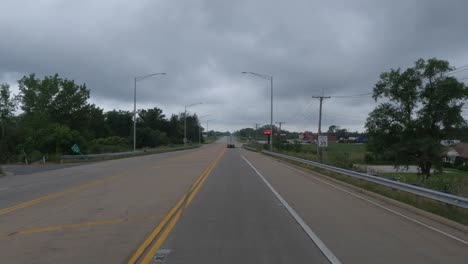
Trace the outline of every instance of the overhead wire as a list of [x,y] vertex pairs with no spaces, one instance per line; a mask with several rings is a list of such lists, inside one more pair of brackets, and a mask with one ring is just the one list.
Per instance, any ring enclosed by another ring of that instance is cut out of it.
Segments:
[[467,70],[468,70],[468,63],[467,65],[459,66],[461,67],[457,67],[453,70],[446,73],[451,74],[452,74],[460,72]]
[[372,92],[368,92],[370,93],[366,93],[351,95],[344,95],[330,96],[333,98],[351,98],[362,97],[366,97],[373,94]]

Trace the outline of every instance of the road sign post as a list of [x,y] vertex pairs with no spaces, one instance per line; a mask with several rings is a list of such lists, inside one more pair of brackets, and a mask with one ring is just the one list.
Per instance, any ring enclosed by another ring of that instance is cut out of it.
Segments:
[[272,131],[270,130],[266,130],[265,132],[264,130],[264,135],[268,136],[267,137],[268,144],[270,144],[271,137],[272,135]]
[[80,149],[78,145],[76,144],[74,144],[71,148],[72,151],[77,154],[82,154],[80,151]]
[[326,136],[319,136],[318,139],[318,143],[320,148],[325,147],[329,146],[328,145],[328,137]]

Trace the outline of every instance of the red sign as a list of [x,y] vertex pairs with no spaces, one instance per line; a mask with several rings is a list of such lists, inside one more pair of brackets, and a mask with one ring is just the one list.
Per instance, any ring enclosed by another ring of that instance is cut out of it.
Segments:
[[271,135],[271,131],[270,130],[266,130],[265,132],[264,130],[264,135]]

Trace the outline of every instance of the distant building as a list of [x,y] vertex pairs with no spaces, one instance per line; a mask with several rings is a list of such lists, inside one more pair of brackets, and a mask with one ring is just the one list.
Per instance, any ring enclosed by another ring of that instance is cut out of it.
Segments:
[[340,138],[338,142],[341,143],[368,143],[368,138],[365,136],[360,136],[358,137],[352,137],[344,138]]
[[[317,134],[305,132],[300,134],[299,135],[299,140],[304,142],[315,143],[317,142],[318,138]],[[328,141],[329,142],[337,142],[337,140],[336,136],[332,135],[327,135]]]
[[468,143],[459,143],[450,147],[444,152],[443,159],[444,162],[448,162],[454,164],[456,160],[461,160],[463,164],[464,165],[468,164]]
[[441,143],[441,145],[446,146],[453,146],[462,142],[459,140],[443,140],[439,143]]

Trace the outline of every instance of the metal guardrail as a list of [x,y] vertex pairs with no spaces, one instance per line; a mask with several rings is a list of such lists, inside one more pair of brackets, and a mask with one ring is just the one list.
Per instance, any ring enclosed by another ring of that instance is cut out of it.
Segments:
[[89,154],[83,155],[85,154],[77,155],[61,155],[61,159],[64,160],[69,159],[83,159],[104,158],[116,157],[129,156],[136,156],[149,153],[158,153],[167,150],[181,150],[190,149],[198,147],[199,146],[191,146],[187,147],[178,147],[163,149],[154,149],[133,151],[123,152],[110,153],[94,154]]
[[250,147],[244,145],[243,148],[244,148],[251,151],[256,151],[254,152],[258,151],[254,148]]
[[61,159],[88,159],[97,158],[116,157],[120,156],[137,155],[143,153],[143,151],[138,151],[132,152],[134,151],[130,151],[128,152],[108,153],[97,154],[75,155],[63,155],[62,154]]
[[[261,151],[265,154],[282,158],[317,167],[342,174],[367,181],[377,184],[386,186],[395,189],[403,191],[428,198],[442,202],[459,207],[463,208],[468,209],[468,198],[462,197],[433,190],[399,182],[363,173],[353,171],[320,163],[299,158],[278,153],[267,151]],[[252,150],[252,148],[244,147],[245,148]]]

